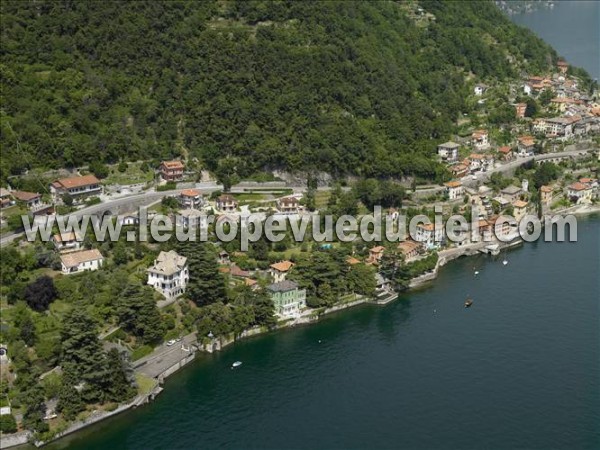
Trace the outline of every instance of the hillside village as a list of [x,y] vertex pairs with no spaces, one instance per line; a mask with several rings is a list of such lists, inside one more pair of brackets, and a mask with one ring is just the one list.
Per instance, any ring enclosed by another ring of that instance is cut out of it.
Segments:
[[[13,417],[10,430],[35,430],[41,439],[65,430],[73,420],[111,412],[120,403],[138,402],[157,392],[158,382],[189,359],[196,351],[215,351],[240,336],[308,322],[331,310],[368,301],[383,304],[395,299],[399,292],[433,277],[441,262],[474,251],[498,253],[499,242],[481,244],[477,239],[453,244],[433,225],[419,224],[415,238],[399,242],[294,242],[289,238],[273,243],[261,239],[243,253],[238,242],[219,243],[211,233],[211,242],[193,246],[176,242],[95,242],[93,238],[55,231],[50,243],[26,242],[20,235],[20,213],[42,221],[50,216],[101,211],[128,230],[134,230],[140,221],[135,209],[127,211],[111,206],[131,198],[150,198],[149,213],[170,215],[183,229],[202,216],[217,214],[222,220],[247,217],[251,213],[293,218],[320,213],[365,215],[376,203],[384,206],[387,217],[432,215],[434,205],[442,205],[444,217],[459,213],[470,219],[475,206],[480,211],[470,236],[512,235],[511,245],[520,241],[513,227],[495,224],[501,214],[510,214],[519,220],[527,214],[542,215],[597,205],[600,120],[598,91],[584,92],[577,77],[570,75],[568,65],[561,61],[553,74],[525,76],[521,85],[493,86],[474,84],[471,100],[477,104],[476,115],[459,119],[457,135],[436,145],[436,156],[448,168],[440,183],[432,185],[425,180],[338,180],[326,185],[308,177],[300,186],[268,174],[263,179],[242,181],[220,177],[216,180],[193,160],[148,161],[15,177],[0,192],[2,207],[2,263],[6,273],[2,288],[2,317],[1,350],[3,414]],[[63,378],[82,375],[68,368],[74,362],[60,358],[60,341],[84,339],[79,335],[70,335],[65,323],[86,323],[85,334],[123,384],[136,386],[135,392],[124,388],[112,397],[102,397],[93,388],[98,381],[91,375],[77,389],[65,392],[58,388]],[[493,119],[498,106],[486,106],[507,96],[510,119]],[[42,391],[30,392],[24,382],[44,386]],[[76,304],[83,307],[79,317],[70,311]],[[158,359],[169,362],[152,366]]]

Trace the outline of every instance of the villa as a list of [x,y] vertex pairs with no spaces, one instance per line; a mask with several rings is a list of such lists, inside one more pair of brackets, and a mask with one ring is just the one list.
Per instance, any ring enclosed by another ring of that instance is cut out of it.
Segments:
[[533,155],[535,148],[535,140],[532,136],[528,135],[526,136],[522,136],[518,138],[518,156],[523,157],[529,156]]
[[398,246],[398,250],[404,255],[405,262],[409,262],[413,260],[419,256],[421,252],[422,248],[421,243],[409,240],[401,242]]
[[292,318],[300,314],[300,313],[306,306],[306,289],[298,289],[298,284],[292,281],[285,280],[283,281],[274,283],[268,286],[267,289],[270,293],[274,306],[276,315],[277,315],[281,318]]
[[148,277],[147,284],[152,286],[167,298],[174,298],[184,293],[189,279],[189,275],[187,263],[187,258],[183,257],[172,250],[168,252],[161,251],[151,267],[147,269]]
[[162,179],[166,181],[177,181],[183,179],[184,169],[184,165],[181,161],[177,160],[171,161],[162,161],[159,167],[159,172]]
[[464,189],[462,183],[459,181],[452,181],[444,183],[449,200],[454,200],[462,198],[464,194]]
[[41,194],[37,193],[22,191],[13,191],[12,195],[17,201],[21,202],[26,205],[29,210],[34,210],[39,208],[43,205],[41,201]]
[[378,265],[383,255],[385,248],[382,246],[378,246],[371,248],[369,251],[369,255],[366,261],[367,264],[373,264]]
[[420,223],[416,227],[416,232],[415,241],[420,242],[425,248],[429,250],[438,248],[442,246],[444,233],[443,227],[436,229],[434,224],[428,223],[424,224]]
[[59,179],[53,182],[50,186],[50,190],[55,199],[67,194],[73,197],[83,198],[94,195],[98,195],[102,193],[102,187],[99,180],[94,175],[90,174],[90,175],[81,176]]
[[80,250],[82,244],[78,238],[77,234],[74,232],[69,232],[67,233],[59,233],[54,235],[52,239],[54,243],[55,247],[59,252],[63,253]]
[[287,274],[294,265],[291,261],[282,261],[270,265],[270,269],[269,271],[273,279],[274,283],[278,283],[284,281]]
[[545,185],[540,187],[540,191],[541,201],[544,204],[548,204],[552,201],[553,197],[553,188],[550,186]]
[[501,195],[501,197],[505,198],[508,202],[513,202],[518,199],[523,192],[521,188],[517,186],[511,185],[500,191]]
[[567,193],[568,198],[573,202],[578,203],[582,203],[591,202],[593,195],[593,189],[590,185],[579,182],[576,182],[568,186]]
[[203,204],[203,197],[200,191],[196,189],[185,189],[180,192],[179,201],[183,208],[200,208]]
[[238,207],[238,203],[233,196],[228,194],[224,194],[219,196],[216,200],[216,207],[219,211],[224,212],[232,212],[236,211]]
[[513,202],[513,208],[514,210],[513,215],[516,221],[519,222],[527,213],[528,203],[529,202],[520,200],[517,200]]
[[86,271],[93,271],[97,270],[102,266],[104,259],[101,253],[96,249],[77,251],[65,254],[60,256],[62,273],[66,275]]
[[14,204],[14,200],[12,199],[11,192],[8,190],[4,188],[0,188],[0,206],[1,208],[8,207]]
[[277,203],[279,211],[283,213],[298,213],[301,207],[299,199],[295,197],[291,196],[292,197],[285,197],[278,200]]
[[513,151],[511,147],[509,146],[503,146],[498,148],[498,152],[503,160],[505,161],[509,161],[513,159]]
[[472,143],[474,147],[478,150],[487,150],[490,146],[489,139],[489,135],[487,131],[482,129],[472,132]]
[[442,161],[450,162],[457,161],[458,155],[459,144],[450,141],[445,143],[438,145],[437,150],[438,154]]

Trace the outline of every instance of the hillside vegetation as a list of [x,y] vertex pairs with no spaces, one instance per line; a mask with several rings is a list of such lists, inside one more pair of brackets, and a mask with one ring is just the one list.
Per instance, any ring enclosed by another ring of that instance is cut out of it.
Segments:
[[458,116],[468,108],[465,101],[470,80],[499,80],[515,77],[520,70],[540,71],[557,59],[553,50],[528,31],[511,23],[491,2],[418,2],[429,20],[417,20],[414,2],[234,2],[106,2],[6,1],[2,3],[1,65],[2,99],[1,111],[2,179],[33,166],[52,168],[90,163],[174,157],[197,157],[208,170],[244,176],[268,169],[323,170],[335,175],[350,174],[383,177],[413,174],[431,179],[444,170],[431,157],[435,144],[449,135]]

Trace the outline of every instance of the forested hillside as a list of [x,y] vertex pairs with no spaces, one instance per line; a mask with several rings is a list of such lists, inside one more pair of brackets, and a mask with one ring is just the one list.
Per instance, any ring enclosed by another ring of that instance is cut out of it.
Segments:
[[270,168],[325,170],[335,175],[394,176],[411,173],[430,178],[441,168],[431,158],[435,142],[448,136],[457,117],[466,109],[467,75],[471,73],[479,79],[506,79],[526,68],[534,72],[549,66],[557,55],[533,34],[512,24],[491,2],[456,2],[422,1],[418,4],[432,20],[419,21],[409,14],[415,3],[397,2],[157,2],[3,1],[2,6],[1,64],[2,98],[2,178],[31,166],[49,167],[76,166],[97,160],[108,162],[181,156],[198,158],[206,168],[244,176]]

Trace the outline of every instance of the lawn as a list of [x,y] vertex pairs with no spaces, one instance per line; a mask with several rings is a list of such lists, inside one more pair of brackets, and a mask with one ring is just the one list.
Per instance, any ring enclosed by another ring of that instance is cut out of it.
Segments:
[[109,166],[109,176],[103,180],[105,184],[117,184],[124,185],[144,183],[154,180],[154,173],[151,171],[145,172],[141,170],[141,165],[144,163],[138,162],[128,163],[128,167],[126,171],[122,173],[118,171],[118,165]]
[[157,381],[144,375],[140,373],[136,373],[135,376],[138,387],[138,393],[144,395],[150,394],[157,384]]
[[315,205],[318,210],[327,206],[327,203],[331,195],[330,191],[316,191],[315,194]]
[[248,203],[260,201],[266,199],[266,195],[265,194],[255,193],[243,193],[239,194],[233,194],[237,201],[241,203]]

